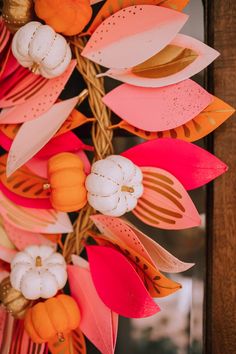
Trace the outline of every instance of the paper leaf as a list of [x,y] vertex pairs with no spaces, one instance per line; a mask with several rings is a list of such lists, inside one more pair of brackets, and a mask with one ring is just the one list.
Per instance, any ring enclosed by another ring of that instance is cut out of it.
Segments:
[[181,288],[181,285],[166,277],[154,266],[148,262],[148,261],[126,245],[126,244],[121,241],[116,241],[115,244],[109,241],[108,237],[102,235],[93,236],[100,246],[105,246],[113,249],[113,246],[130,261],[130,263],[134,268],[136,272],[139,276],[147,290],[151,296],[156,298],[165,297],[177,291]]
[[[3,342],[5,329],[7,313],[5,309],[1,306],[0,307],[0,348],[2,348],[2,344]],[[1,282],[1,278],[0,280]]]
[[12,338],[16,335],[14,331],[15,330],[14,327],[16,321],[11,314],[8,313],[3,309],[5,311],[6,315],[5,320],[3,324],[3,336],[1,346],[1,354],[12,354],[10,351],[12,342]]
[[68,233],[73,231],[73,227],[67,214],[62,212],[57,212],[53,209],[49,210],[24,208],[13,203],[8,199],[0,192],[0,213],[3,219],[15,227],[24,230],[31,232],[50,234],[63,233]]
[[187,122],[198,115],[198,114],[212,102],[213,98],[211,95],[195,82],[191,80],[187,80],[177,84],[161,88],[143,88],[125,84],[119,86],[104,96],[103,101],[106,105],[120,117],[137,128],[149,131],[165,130],[175,128]]
[[11,80],[10,75],[12,75],[20,66],[20,65],[16,59],[13,55],[11,50],[10,49],[6,62],[5,67],[1,75],[0,76],[0,81],[1,85],[4,79],[5,80],[7,77],[10,81]]
[[[8,249],[10,249],[15,250],[15,246],[12,242],[12,241],[9,236],[6,228],[5,223],[4,224],[2,219],[0,216],[0,246],[2,246]],[[0,271],[1,273],[1,268]]]
[[159,308],[150,296],[134,268],[126,258],[121,253],[110,247],[94,246],[87,246],[87,250],[92,278],[97,291],[103,302],[113,311],[125,317],[132,318],[141,318],[153,315],[159,311]]
[[58,340],[58,336],[53,337],[55,338],[50,339],[48,343],[48,347],[50,351],[51,354],[86,354],[86,345],[84,337],[82,333],[79,328],[74,331],[71,332],[64,335],[65,339],[63,342]]
[[106,0],[104,4],[98,13],[90,26],[88,30],[88,33],[92,34],[96,29],[106,18],[110,17],[120,10],[128,7],[132,5],[160,5],[174,10],[181,11],[182,11],[187,4],[188,4],[189,0],[171,0],[173,1],[165,0],[123,0],[122,2],[118,0]]
[[[138,5],[128,7],[117,12],[112,17],[105,20],[95,31],[86,45],[82,52],[83,56],[103,66],[110,68],[127,68],[138,64],[144,61],[165,47],[175,36],[183,26],[187,20],[188,16],[184,14],[161,7],[150,5]],[[125,56],[120,54],[125,52]]]
[[136,208],[132,211],[140,220],[149,225],[163,229],[170,229],[177,230],[189,228],[201,225],[201,219],[192,201],[182,185],[173,175],[161,169],[148,167],[142,167],[144,192],[141,198],[139,198]]
[[141,167],[143,166],[147,166],[160,168],[169,172],[178,179],[185,189],[189,190],[197,188],[206,184],[227,171],[227,166],[219,159],[205,150],[193,144],[177,139],[162,138],[164,139],[157,139],[137,145],[125,151],[121,155],[128,158],[135,164]]
[[0,259],[5,262],[10,263],[11,263],[12,259],[13,259],[17,252],[16,250],[10,249],[5,247],[1,245],[0,246]]
[[194,38],[181,34],[177,34],[177,36],[172,40],[170,44],[143,63],[140,64],[130,69],[123,70],[109,69],[104,75],[112,78],[132,85],[146,87],[161,87],[171,85],[180,82],[193,76],[203,70],[219,56],[220,53]]
[[56,244],[51,241],[39,233],[35,233],[19,229],[14,226],[7,221],[5,219],[4,223],[4,227],[10,240],[11,240],[18,250],[24,250],[27,246],[34,245],[47,245],[51,247],[55,248]]
[[91,217],[92,220],[101,233],[107,237],[113,244],[118,241],[122,242],[131,249],[161,271],[171,273],[175,273],[182,272],[187,270],[193,266],[193,264],[183,262],[178,259],[172,255],[166,250],[156,242],[129,223],[125,220],[99,214],[96,214]]
[[112,316],[112,312],[101,300],[95,288],[87,262],[83,260],[84,265],[81,267],[81,257],[73,256],[73,262],[78,265],[69,265],[67,268],[70,288],[72,296],[77,302],[81,312],[81,319],[80,328],[85,335],[98,349],[102,354],[113,354],[115,349],[115,344],[117,332],[117,327],[118,315],[114,314],[116,321],[115,325],[113,325]]
[[46,81],[45,85],[38,87],[36,92],[31,90],[28,94],[21,91],[14,95],[14,102],[10,95],[0,102],[0,107],[8,107],[13,105],[15,107],[2,111],[0,115],[0,123],[5,124],[20,123],[35,119],[43,114],[50,109],[57,99],[71,75],[73,71],[76,64],[76,60],[73,60],[67,70],[60,76]]
[[168,138],[179,139],[187,141],[192,142],[196,141],[208,135],[228,119],[235,111],[235,109],[227,104],[223,101],[216,97],[215,96],[213,102],[208,106],[200,113],[195,118],[184,124],[176,128],[170,130],[162,131],[151,132],[144,130],[139,129],[131,125],[123,120],[118,124],[111,127],[114,129],[118,128],[123,129],[146,140],[151,140],[159,138]]
[[15,138],[10,149],[7,162],[7,169],[6,173],[8,177],[9,176],[34,156],[37,152],[41,150],[46,143],[51,139],[58,130],[63,123],[65,121],[76,104],[78,100],[78,96],[68,100],[62,101],[53,105],[49,110],[38,118],[28,122],[26,122],[22,125]]

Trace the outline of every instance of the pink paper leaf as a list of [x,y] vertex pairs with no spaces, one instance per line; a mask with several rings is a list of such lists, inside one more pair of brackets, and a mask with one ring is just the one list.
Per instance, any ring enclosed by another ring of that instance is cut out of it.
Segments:
[[125,317],[132,318],[141,318],[153,315],[160,310],[158,306],[150,296],[142,281],[129,261],[119,252],[113,248],[100,246],[87,246],[87,252],[89,260],[90,269],[94,284],[99,295],[103,302],[113,311]]
[[38,79],[36,75],[32,76],[33,74],[27,69],[21,66],[19,66],[14,73],[14,75],[12,75],[1,83],[0,101],[2,105],[8,107],[7,98],[8,96],[13,98],[13,96],[19,94],[24,87],[26,88],[29,83],[28,78],[29,80],[29,77],[33,78],[34,80]]
[[20,66],[20,65],[14,56],[13,55],[11,50],[10,53],[6,63],[6,65],[2,74],[0,77],[0,82],[2,85],[3,80],[7,79],[11,79],[8,77],[13,74]]
[[163,229],[171,229],[176,230],[190,228],[201,225],[201,221],[200,217],[192,201],[182,185],[173,175],[161,169],[149,167],[142,167],[144,192],[142,196],[139,199],[136,208],[132,211],[140,220],[149,225]]
[[66,71],[60,76],[53,79],[48,80],[44,83],[40,83],[40,85],[35,92],[31,90],[28,93],[21,89],[17,94],[11,95],[6,97],[0,101],[0,107],[12,107],[9,109],[3,110],[0,115],[0,120],[1,124],[7,124],[20,123],[35,119],[43,114],[49,110],[58,98],[66,83],[70,77],[74,69],[76,64],[76,60],[73,60]]
[[0,259],[5,262],[10,263],[14,257],[16,255],[17,251],[12,249],[7,248],[1,245],[0,246]]
[[167,76],[159,78],[141,77],[132,72],[132,69],[120,70],[110,69],[102,75],[108,76],[112,78],[132,85],[146,87],[161,87],[171,85],[180,82],[193,76],[201,71],[214,61],[219,55],[219,52],[210,47],[194,38],[181,34],[177,34],[177,36],[168,44],[177,46],[194,50],[199,56],[189,65],[182,70],[174,74]]
[[157,139],[140,144],[127,150],[121,154],[129,159],[139,166],[147,166],[160,168],[169,172],[179,180],[187,190],[195,189],[206,184],[227,171],[227,166],[219,159],[205,150],[191,143],[176,139],[166,138],[161,139]]
[[7,314],[6,310],[2,307],[4,306],[0,306],[0,348],[2,348],[2,342],[3,342],[5,326]]
[[140,129],[150,131],[162,131],[175,128],[187,122],[196,116],[213,101],[213,96],[192,80],[186,80],[174,85],[161,88],[145,88],[137,87],[125,84],[119,86],[110,92],[103,98],[103,102],[120,117],[132,125]]
[[83,56],[103,66],[110,68],[126,68],[134,66],[144,61],[152,56],[166,46],[175,36],[183,26],[188,19],[187,15],[179,12],[157,6],[149,5],[136,5],[128,7],[117,12],[112,16],[103,21],[93,34],[82,52]]
[[[81,312],[81,317],[80,328],[85,335],[98,349],[102,354],[113,354],[115,349],[115,345],[117,333],[118,315],[112,312],[101,300],[95,288],[88,266],[86,268],[76,265],[69,265],[67,268],[71,293],[78,304]],[[80,264],[80,257],[73,256],[73,260],[76,264]],[[113,324],[113,316],[116,318]],[[84,260],[88,264],[88,263]]]
[[194,264],[182,262],[171,254],[156,242],[140,231],[127,221],[123,219],[97,214],[91,217],[92,220],[101,233],[107,237],[112,243],[119,242],[123,242],[128,247],[129,247],[155,267],[164,272],[172,273],[176,273],[185,271],[192,267]]
[[11,224],[6,220],[4,220],[4,227],[6,231],[9,238],[19,251],[20,250],[24,250],[27,246],[34,245],[47,245],[54,248],[56,247],[55,243],[52,242],[41,234],[39,233],[35,233],[20,229]]
[[11,148],[8,155],[6,174],[8,177],[29,160],[37,153],[42,149],[44,145],[48,143],[49,141],[68,117],[70,113],[78,101],[78,96],[55,104],[45,113],[36,119],[24,123],[20,128],[16,136],[13,141]]
[[12,225],[17,228],[31,232],[40,233],[52,234],[63,233],[68,233],[73,231],[73,227],[67,214],[62,212],[57,212],[53,209],[49,210],[25,208],[17,205],[12,202],[5,196],[0,191],[0,214],[3,218],[5,220]]

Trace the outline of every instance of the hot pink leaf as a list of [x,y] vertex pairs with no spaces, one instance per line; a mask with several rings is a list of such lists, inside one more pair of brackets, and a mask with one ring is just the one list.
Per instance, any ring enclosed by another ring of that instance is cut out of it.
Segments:
[[2,74],[0,77],[0,81],[2,85],[3,80],[7,79],[11,79],[8,77],[13,74],[20,66],[20,65],[14,56],[13,55],[11,50],[7,60],[6,65]]
[[[115,349],[115,345],[117,333],[117,329],[118,315],[112,312],[101,300],[95,288],[89,269],[88,263],[84,260],[87,264],[86,268],[76,265],[69,265],[67,268],[71,293],[78,304],[81,312],[81,317],[80,328],[85,335],[98,349],[101,353],[108,354],[113,354]],[[75,257],[74,255],[73,260],[75,264],[80,264],[80,257]],[[115,318],[115,322],[113,325],[113,315]]]
[[144,192],[140,199],[139,197],[137,206],[132,212],[141,220],[145,223],[152,226],[164,229],[171,229],[176,230],[190,228],[201,225],[201,221],[200,217],[192,201],[181,183],[171,174],[161,169],[149,167],[142,167]]
[[148,262],[162,271],[170,273],[175,273],[182,272],[187,270],[194,265],[190,263],[185,263],[181,261],[172,255],[166,250],[156,242],[140,231],[127,221],[123,219],[97,214],[91,217],[92,220],[101,233],[106,236],[114,243],[118,241],[124,242],[126,245],[128,247],[135,251],[136,253],[145,258]]
[[159,311],[160,309],[150,296],[143,283],[134,268],[126,258],[119,252],[113,248],[100,246],[87,246],[87,250],[92,278],[97,291],[103,302],[113,311],[125,317],[132,318],[141,318],[153,315]]
[[55,104],[45,113],[36,119],[26,122],[21,126],[14,139],[8,156],[7,166],[6,173],[8,177],[29,160],[45,146],[58,130],[64,122],[68,117],[70,113],[78,101],[78,97],[74,97],[74,98],[59,102]]
[[4,112],[4,109],[0,115],[0,122],[8,124],[16,123],[20,123],[35,119],[43,114],[50,109],[57,99],[71,75],[74,69],[76,64],[76,60],[73,60],[66,71],[60,76],[49,80],[42,81],[38,81],[41,80],[40,76],[32,75],[36,76],[37,80],[35,80],[37,84],[35,90],[29,89],[32,80],[30,76],[28,82],[26,79],[25,88],[23,88],[19,83],[19,92],[5,96],[0,102],[0,107],[12,107]]
[[96,30],[92,35],[86,46],[82,52],[83,56],[103,66],[111,68],[127,68],[139,64],[152,56],[166,46],[175,36],[187,21],[188,15],[162,7],[150,5],[137,5],[128,7],[117,12],[113,16],[106,19]]
[[62,212],[57,212],[54,210],[34,209],[26,208],[19,206],[12,202],[5,196],[0,191],[0,214],[3,218],[5,220],[12,225],[17,228],[31,232],[51,234],[64,233],[72,232],[73,228],[69,218],[67,214]]
[[119,86],[110,92],[103,98],[103,102],[120,117],[132,125],[140,129],[150,131],[162,131],[175,128],[187,122],[196,116],[213,101],[213,96],[192,80],[186,80],[174,85],[158,88],[145,88],[137,87],[125,84]]
[[169,172],[179,180],[187,190],[194,189],[206,184],[220,175],[226,172],[227,166],[219,159],[205,150],[191,143],[176,139],[164,138],[150,141],[143,143],[123,152],[121,155],[127,157],[134,163],[139,166],[147,166],[160,168]]
[[199,56],[190,64],[183,69],[174,74],[158,78],[143,77],[136,75],[132,72],[132,68],[124,70],[109,69],[104,75],[112,78],[132,85],[146,87],[161,87],[174,84],[180,82],[193,76],[201,71],[214,61],[219,55],[219,52],[201,42],[194,38],[181,34],[177,34],[177,36],[168,44],[177,46],[194,50]]

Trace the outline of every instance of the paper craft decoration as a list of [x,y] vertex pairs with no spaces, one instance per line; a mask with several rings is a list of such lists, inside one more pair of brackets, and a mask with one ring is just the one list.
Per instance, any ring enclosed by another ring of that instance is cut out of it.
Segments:
[[14,257],[16,253],[16,251],[0,245],[0,259],[5,262],[10,263]]
[[[87,250],[92,278],[97,291],[103,302],[113,311],[125,317],[138,318],[148,317],[156,313],[160,310],[157,304],[153,300],[147,291],[140,278],[137,274],[134,268],[124,256],[112,248],[99,246],[88,246]],[[136,301],[133,300],[135,297]]]
[[213,101],[213,97],[198,84],[191,80],[186,80],[175,85],[167,86],[163,88],[140,88],[125,84],[117,87],[117,88],[111,91],[103,98],[103,102],[120,117],[137,128],[149,131],[161,131],[178,127],[187,122],[195,117]]
[[140,262],[139,257],[140,256],[152,265],[157,268],[161,271],[169,273],[176,273],[185,271],[192,267],[195,264],[187,263],[183,262],[178,259],[172,255],[156,242],[151,238],[146,235],[136,228],[126,220],[109,216],[101,215],[97,214],[92,216],[91,218],[94,223],[101,233],[103,235],[113,244],[117,246],[122,244],[124,248],[127,247],[137,254],[138,263]]
[[170,130],[162,131],[150,132],[146,130],[142,130],[135,127],[123,120],[116,125],[109,127],[113,129],[119,128],[123,129],[146,140],[151,140],[159,138],[168,138],[179,139],[184,140],[189,142],[193,142],[202,138],[206,136],[212,132],[232,115],[235,111],[235,109],[227,104],[223,101],[216,97],[213,97],[213,102],[194,118],[188,122],[180,126]]
[[193,144],[181,140],[175,139],[164,138],[162,139],[157,139],[135,146],[124,152],[121,155],[128,158],[135,164],[140,167],[145,166],[157,167],[169,172],[179,180],[187,190],[194,189],[206,184],[227,171],[227,166],[219,159],[205,150]]
[[103,74],[112,78],[132,85],[146,87],[162,87],[180,82],[191,77],[201,71],[217,58],[220,53],[201,42],[191,37],[181,34],[177,34],[175,38],[163,49],[155,54],[144,62],[131,68],[124,70],[111,69]]
[[[158,5],[172,9],[178,11],[182,11],[185,7],[188,4],[189,0],[138,0],[123,0],[122,4],[118,1],[111,0],[107,0],[102,7],[96,16],[89,28],[87,32],[91,35],[96,29],[104,20],[105,19],[113,15],[121,9],[121,8],[124,9],[132,5]],[[94,4],[100,1],[92,0],[90,4]]]
[[78,328],[73,331],[64,335],[64,340],[62,341],[58,339],[58,335],[48,341],[48,348],[52,354],[58,354],[62,353],[67,354],[71,354],[72,349],[75,353],[86,354],[86,343],[83,335],[79,328]]
[[13,203],[8,199],[0,191],[0,215],[12,225],[22,230],[33,232],[38,232],[47,234],[60,233],[67,233],[72,231],[73,229],[72,225],[68,216],[66,213],[58,212],[54,210],[45,210],[25,208],[17,205]]
[[[134,66],[142,62],[151,57],[156,53],[164,48],[175,36],[183,26],[188,19],[187,15],[169,9],[151,5],[137,5],[128,7],[117,12],[110,18],[106,19],[95,31],[86,45],[82,52],[83,56],[103,66],[110,68],[126,68]],[[124,52],[126,55],[119,55]]]
[[108,354],[112,354],[114,353],[116,341],[118,324],[118,315],[110,310],[103,302],[95,289],[89,268],[89,263],[80,257],[73,256],[73,265],[68,265],[67,268],[71,294],[77,302],[81,310],[81,318],[80,327],[82,331],[86,336],[98,349],[101,353]]
[[[51,109],[38,118],[25,123],[22,125],[15,138],[12,145],[8,156],[6,173],[8,177],[29,160],[49,141],[58,130],[63,123],[65,121],[76,104],[78,100],[78,97],[74,97],[74,98],[57,103],[53,105]],[[50,124],[47,123],[50,121]]]
[[40,22],[32,21],[20,28],[13,37],[12,48],[13,54],[21,65],[30,69],[35,74],[39,74],[48,79],[60,76],[66,70],[70,63],[72,55],[71,50],[64,37],[54,31],[50,26],[41,24]]
[[120,216],[132,210],[136,207],[138,199],[143,194],[142,175],[141,170],[129,160],[118,155],[110,155],[106,159],[95,162],[92,166],[91,173],[87,176],[85,185],[88,192],[87,198],[89,203],[93,208],[106,215]]
[[66,264],[64,258],[60,253],[56,253],[54,249],[45,245],[37,246],[33,245],[27,247],[25,250],[17,253],[11,262],[11,267],[10,280],[13,288],[21,292],[26,299],[33,300],[40,298],[48,299],[56,295],[57,291],[65,286],[67,279]]
[[[4,70],[2,70],[2,74],[0,76],[0,83],[2,84],[6,78],[9,78],[14,72],[14,76],[15,75],[18,68],[20,67],[17,61],[14,57],[10,49],[9,56],[8,54],[7,59],[5,65]],[[12,80],[12,77],[11,78]],[[2,89],[1,90],[2,92]]]
[[15,250],[15,246],[14,245],[11,241],[8,234],[3,221],[0,217],[0,246],[2,246],[9,249]]

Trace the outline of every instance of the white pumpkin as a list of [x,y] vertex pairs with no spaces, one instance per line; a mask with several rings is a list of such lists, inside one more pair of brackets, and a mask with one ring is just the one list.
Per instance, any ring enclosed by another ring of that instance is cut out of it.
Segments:
[[41,24],[40,22],[33,21],[28,23],[19,29],[14,36],[12,44],[12,51],[15,57],[21,65],[28,68],[35,73],[41,75],[46,78],[52,78],[61,75],[67,68],[71,60],[72,55],[70,47],[63,36],[55,32],[50,26]]
[[40,298],[49,298],[56,295],[57,291],[65,286],[67,279],[66,263],[62,255],[58,253],[56,253],[52,247],[44,245],[38,246],[34,245],[28,247],[23,251],[16,254],[11,263],[10,281],[13,288],[21,292],[26,299],[33,300]]
[[118,217],[132,210],[136,207],[138,199],[142,196],[143,192],[142,178],[143,178],[140,168],[133,164],[133,162],[126,158],[118,155],[111,155],[105,159],[95,162],[92,166],[91,174],[89,174],[86,180],[86,188],[88,192],[88,202],[93,208],[105,215]]

